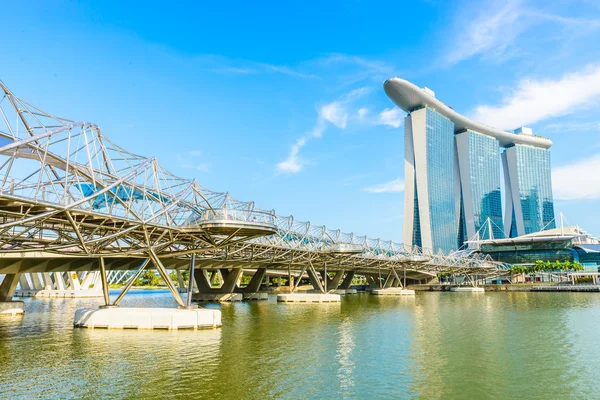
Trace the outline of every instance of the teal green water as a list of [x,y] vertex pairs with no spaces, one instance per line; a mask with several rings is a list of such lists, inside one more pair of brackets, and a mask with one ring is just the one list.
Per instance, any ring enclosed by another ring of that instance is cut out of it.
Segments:
[[[99,300],[26,300],[26,316],[15,319],[0,319],[0,398],[216,398],[220,399],[305,398],[552,399],[600,399],[600,296],[592,293],[418,293],[414,298],[385,298],[363,294],[346,296],[341,304],[283,305],[274,301],[215,305],[223,311],[223,328],[214,330],[171,332],[117,331],[73,329],[72,320],[75,308],[97,305]],[[174,306],[169,294],[164,292],[134,292],[123,300],[122,306]]]

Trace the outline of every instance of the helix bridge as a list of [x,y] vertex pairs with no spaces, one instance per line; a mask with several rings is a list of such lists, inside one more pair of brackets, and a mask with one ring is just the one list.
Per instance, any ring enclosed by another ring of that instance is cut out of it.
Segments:
[[453,273],[483,276],[497,275],[503,267],[488,257],[467,253],[444,253],[343,232],[278,214],[274,210],[261,209],[252,202],[239,201],[229,194],[209,190],[194,179],[185,179],[172,174],[155,159],[134,154],[117,145],[94,123],[57,117],[19,98],[0,81],[0,265],[0,274],[100,271],[103,283],[129,281],[150,266],[158,271],[180,303],[176,288],[166,270],[187,270],[192,262],[197,270],[236,269],[278,271],[315,274],[328,270],[400,278],[400,271],[414,281],[428,281],[440,273]]

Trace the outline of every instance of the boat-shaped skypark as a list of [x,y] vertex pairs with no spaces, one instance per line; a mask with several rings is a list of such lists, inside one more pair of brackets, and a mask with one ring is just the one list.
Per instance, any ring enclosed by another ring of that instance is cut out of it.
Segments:
[[[385,92],[394,103],[408,113],[405,122],[405,174],[403,243],[445,251],[461,248],[467,240],[515,237],[553,227],[554,213],[551,186],[550,140],[533,134],[531,129],[524,127],[518,128],[512,133],[474,121],[460,114],[436,98],[433,91],[399,78],[392,78],[384,82]],[[505,205],[503,214],[501,202],[500,160],[501,158],[504,179]]]
[[551,147],[552,141],[543,137],[531,135],[529,131],[514,133],[504,131],[470,119],[458,113],[453,109],[435,97],[434,92],[427,88],[421,88],[406,80],[399,78],[392,78],[385,81],[384,86],[385,91],[389,98],[398,106],[406,112],[410,112],[421,107],[430,107],[451,120],[454,124],[456,131],[467,130],[472,130],[496,138],[499,142],[500,146],[506,147],[512,144],[520,144],[529,145],[546,149]]

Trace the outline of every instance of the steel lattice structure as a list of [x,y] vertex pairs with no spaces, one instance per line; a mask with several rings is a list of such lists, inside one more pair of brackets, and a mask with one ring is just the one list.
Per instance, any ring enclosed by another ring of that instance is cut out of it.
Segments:
[[[303,269],[308,264],[316,268],[327,265],[342,270],[371,271],[401,268],[421,271],[430,275],[440,271],[486,274],[497,273],[499,266],[487,257],[437,253],[418,248],[341,232],[303,222],[255,207],[254,203],[239,201],[228,194],[210,191],[194,180],[180,178],[163,168],[156,159],[143,157],[129,152],[115,144],[94,123],[73,121],[51,115],[15,96],[0,82],[0,235],[0,256],[39,254],[87,258],[125,259],[138,258],[151,259],[155,265],[162,260],[168,268],[185,268],[191,254],[195,254],[200,268],[228,265],[234,266]],[[134,269],[138,266],[126,261],[106,264],[108,269]]]

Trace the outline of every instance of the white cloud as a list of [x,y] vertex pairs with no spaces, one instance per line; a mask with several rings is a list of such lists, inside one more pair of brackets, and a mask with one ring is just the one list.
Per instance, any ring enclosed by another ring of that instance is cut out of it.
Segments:
[[231,58],[218,55],[205,54],[194,57],[194,61],[199,64],[202,69],[216,73],[229,76],[236,76],[251,75],[271,73],[285,75],[296,78],[311,79],[318,78],[314,74],[305,72],[298,69],[283,65],[277,65],[249,60]]
[[479,3],[483,7],[476,11],[474,15],[463,15],[456,27],[459,36],[452,39],[449,53],[447,57],[449,63],[453,64],[472,57],[478,54],[492,53],[496,55],[500,55],[505,52],[508,46],[520,32],[522,26],[517,23],[523,12],[520,0],[511,0],[507,1],[498,1]]
[[[290,153],[287,159],[277,164],[278,170],[285,173],[298,173],[303,168],[303,164],[298,156],[300,149],[305,145],[306,141],[306,137],[301,137],[303,138],[298,139],[296,143],[291,147]],[[313,136],[315,130],[313,128]],[[320,133],[319,136],[314,137],[320,137]]]
[[312,129],[303,136],[299,138],[290,150],[288,157],[283,161],[276,164],[277,170],[282,173],[294,174],[300,172],[304,166],[304,162],[299,155],[300,150],[304,147],[309,139],[320,138],[330,124],[340,129],[346,129],[350,115],[348,109],[348,105],[368,92],[369,88],[359,88],[348,93],[337,100],[323,105],[317,111],[317,119]]
[[402,179],[398,178],[391,181],[385,183],[379,184],[364,188],[363,191],[373,193],[393,193],[402,192],[404,189],[404,183]]
[[358,110],[358,116],[360,120],[364,120],[367,116],[369,112],[369,110],[368,109],[363,107]]
[[299,172],[303,167],[298,158],[296,155],[290,155],[287,159],[277,164],[277,167],[279,171],[286,173],[291,173],[293,174]]
[[553,169],[552,173],[553,189],[554,198],[558,200],[600,199],[600,175],[596,172],[600,170],[600,153],[596,155]]
[[395,128],[399,128],[402,124],[404,112],[398,107],[393,108],[385,109],[379,114],[379,119],[375,122],[378,124],[391,126]]
[[561,122],[548,124],[543,127],[543,131],[545,132],[562,133],[566,132],[573,133],[586,133],[591,131],[600,132],[600,121],[593,121],[591,122]]
[[516,88],[507,96],[503,100],[501,105],[495,106],[482,105],[476,108],[473,113],[473,119],[501,129],[513,129],[517,127],[534,123],[549,118],[565,115],[576,110],[577,106],[582,106],[600,95],[600,67],[595,66],[586,68],[579,72],[567,74],[558,80],[539,80],[525,79],[519,82]]
[[346,128],[347,123],[348,119],[348,113],[344,104],[338,101],[323,105],[319,112],[319,116],[330,122],[337,127],[342,129]]
[[[504,60],[524,54],[530,54],[534,48],[546,48],[551,44],[555,52],[563,45],[576,37],[583,37],[598,30],[600,26],[600,20],[586,17],[571,17],[565,16],[565,10],[559,2],[541,2],[538,8],[532,1],[522,0],[489,0],[484,2],[472,2],[473,6],[459,7],[459,13],[456,18],[453,26],[454,36],[449,38],[446,60],[451,65],[478,56],[500,60]],[[534,33],[530,36],[524,34]]]

